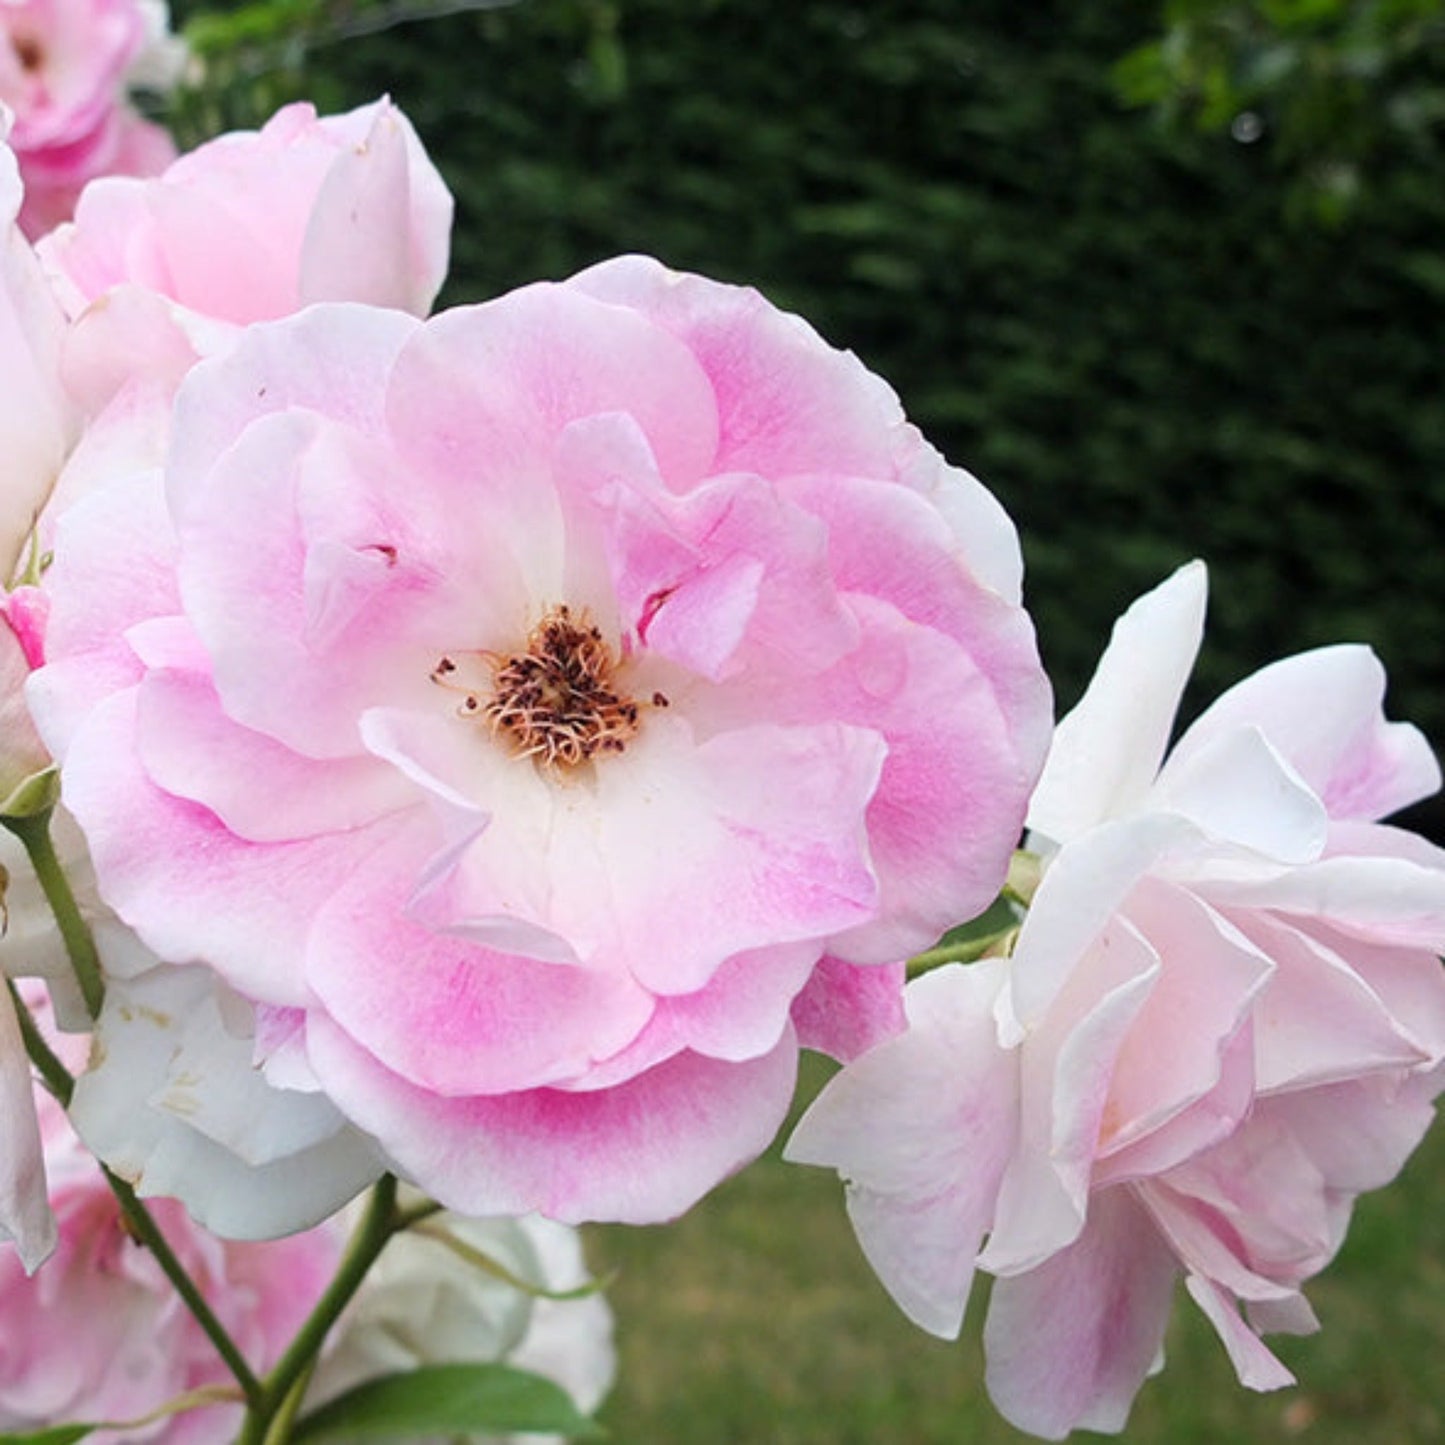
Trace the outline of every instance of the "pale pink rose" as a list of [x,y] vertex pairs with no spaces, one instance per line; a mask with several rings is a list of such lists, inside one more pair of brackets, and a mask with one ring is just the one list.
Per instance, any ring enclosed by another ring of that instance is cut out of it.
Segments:
[[[233,1382],[213,1345],[182,1303],[149,1251],[129,1235],[114,1197],[90,1155],[80,1147],[56,1101],[37,1089],[59,1241],[52,1256],[33,1277],[26,1277],[12,1256],[0,1256],[0,1415],[0,1428],[19,1432],[67,1421],[134,1421],[187,1391]],[[335,1228],[321,1228],[268,1244],[226,1243],[201,1232],[174,1201],[158,1200],[149,1206],[159,1226],[246,1359],[261,1372],[276,1361],[334,1273],[343,1240]],[[154,1445],[227,1445],[241,1419],[239,1405],[220,1405],[178,1414],[142,1427],[96,1434],[99,1445],[146,1441]]]
[[23,564],[28,538],[75,439],[77,424],[61,383],[61,350],[66,322],[31,247],[15,225],[21,201],[21,184],[13,152],[0,143],[0,452],[5,458],[4,486],[0,491],[0,587],[10,585]]
[[77,327],[67,361],[73,387],[92,411],[142,370],[177,379],[196,358],[230,344],[237,326],[284,316],[319,301],[359,301],[425,315],[445,277],[450,241],[452,198],[404,115],[386,99],[342,115],[318,118],[314,107],[302,102],[282,108],[259,132],[231,132],[197,148],[151,179],[106,178],[87,187],[73,222],[46,237],[40,252]]
[[5,0],[0,6],[0,99],[15,116],[9,140],[19,158],[27,192],[20,223],[28,235],[36,238],[70,215],[84,183],[103,174],[153,174],[174,158],[175,148],[162,128],[140,119],[125,103],[126,74],[146,46],[153,24],[139,0]]
[[1029,821],[1056,844],[1009,962],[942,970],[909,986],[910,1031],[842,1071],[799,1126],[789,1157],[837,1167],[850,1182],[849,1209],[866,1252],[901,1306],[923,1327],[947,1336],[959,1330],[975,1262],[996,1275],[985,1332],[990,1394],[1011,1422],[1050,1439],[1076,1428],[1119,1430],[1160,1349],[1178,1277],[1217,1329],[1244,1384],[1270,1390],[1293,1379],[1258,1335],[1316,1327],[1300,1287],[1335,1255],[1357,1194],[1390,1181],[1427,1128],[1445,1060],[1445,852],[1373,819],[1435,791],[1440,770],[1417,730],[1382,718],[1383,670],[1367,648],[1337,646],[1287,659],[1238,684],[1200,718],[1164,759],[1170,727],[1201,636],[1206,576],[1196,563],[1138,602],[1121,620],[1087,695],[1060,727]]
[[674,1215],[764,1146],[784,1115],[802,1041],[849,1054],[897,1027],[899,960],[989,901],[1001,882],[1048,736],[1048,691],[1017,594],[1017,538],[978,483],[926,450],[883,382],[758,297],[633,258],[421,323],[396,311],[327,305],[249,332],[232,352],[199,365],[181,386],[166,476],[92,491],[60,519],[47,665],[30,686],[43,737],[63,757],[67,801],[86,830],[104,897],[163,959],[205,961],[261,1008],[256,1044],[276,1082],[317,1085],[427,1192],[462,1212],[649,1221]]
[[128,107],[116,106],[99,129],[76,146],[44,155],[20,155],[26,191],[18,223],[28,237],[40,240],[73,218],[83,190],[98,177],[145,177],[160,174],[176,157],[178,151],[169,133],[160,124],[145,119]]

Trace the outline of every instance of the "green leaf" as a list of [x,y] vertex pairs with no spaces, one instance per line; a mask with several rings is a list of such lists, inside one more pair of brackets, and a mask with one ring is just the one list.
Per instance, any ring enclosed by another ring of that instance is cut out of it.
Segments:
[[519,1432],[555,1433],[574,1438],[600,1438],[605,1432],[593,1421],[580,1413],[565,1392],[551,1380],[500,1364],[457,1364],[430,1366],[367,1381],[300,1419],[291,1438],[300,1445],[304,1442],[407,1439],[422,1434],[465,1434]]

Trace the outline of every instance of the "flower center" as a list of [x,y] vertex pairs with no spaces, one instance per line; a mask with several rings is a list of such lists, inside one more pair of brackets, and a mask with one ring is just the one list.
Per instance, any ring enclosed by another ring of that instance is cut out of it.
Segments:
[[618,663],[604,637],[585,612],[576,615],[564,604],[550,608],[528,635],[524,651],[510,654],[478,653],[491,672],[489,689],[477,692],[456,681],[460,670],[452,657],[443,657],[432,673],[433,680],[464,692],[460,713],[484,721],[494,737],[506,739],[517,757],[538,759],[544,766],[563,770],[577,767],[604,753],[621,753],[639,732],[642,709],[667,707],[667,698],[655,692],[649,703],[637,703],[618,687],[615,676]]

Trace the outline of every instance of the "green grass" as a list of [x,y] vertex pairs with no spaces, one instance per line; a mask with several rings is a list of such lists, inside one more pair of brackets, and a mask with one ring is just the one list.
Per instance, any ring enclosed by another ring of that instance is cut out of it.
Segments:
[[[773,1153],[725,1185],[678,1223],[654,1230],[598,1229],[591,1240],[594,1265],[622,1271],[611,1295],[618,1317],[621,1370],[617,1389],[601,1415],[619,1445],[1001,1445],[1028,1439],[995,1416],[983,1391],[980,1328],[984,1296],[979,1290],[959,1344],[937,1341],[907,1324],[875,1281],[852,1240],[836,1179],[828,1172],[785,1165]],[[1238,1387],[1221,1347],[1181,1289],[1176,1307],[1166,1372],[1143,1389],[1124,1439],[1132,1445],[1296,1441],[1312,1445],[1422,1445],[1445,1438],[1445,1208],[1445,1131],[1435,1130],[1394,1187],[1361,1200],[1347,1245],[1330,1270],[1308,1290],[1324,1328],[1314,1337],[1270,1341],[1303,1382],[1295,1389],[1259,1396]]]

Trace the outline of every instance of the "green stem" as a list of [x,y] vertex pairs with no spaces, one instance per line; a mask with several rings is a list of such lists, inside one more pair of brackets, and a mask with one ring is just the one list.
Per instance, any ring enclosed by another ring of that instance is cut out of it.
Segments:
[[1015,924],[1001,931],[928,950],[909,959],[906,966],[907,978],[913,979],[948,963],[971,963],[998,951],[1003,942],[1018,931]]
[[83,917],[54,848],[49,829],[51,811],[47,809],[31,816],[4,818],[4,825],[22,842],[56,920],[77,978],[87,1010],[93,1019],[98,1017],[103,1003],[104,987],[100,962],[91,932]]
[[235,1445],[282,1445],[288,1434],[278,1434],[272,1429],[294,1386],[315,1363],[326,1337],[393,1233],[397,1233],[396,1178],[388,1173],[375,1185],[364,1217],[354,1233],[336,1275],[264,1383],[258,1400],[252,1404]]
[[23,1042],[30,1060],[51,1092],[64,1108],[69,1107],[74,1087],[74,1079],[60,1059],[51,1049],[36,1025],[14,982],[7,979]]
[[265,1436],[265,1445],[284,1445],[291,1437],[291,1429],[300,1410],[316,1364],[314,1357],[302,1371],[286,1395]]

